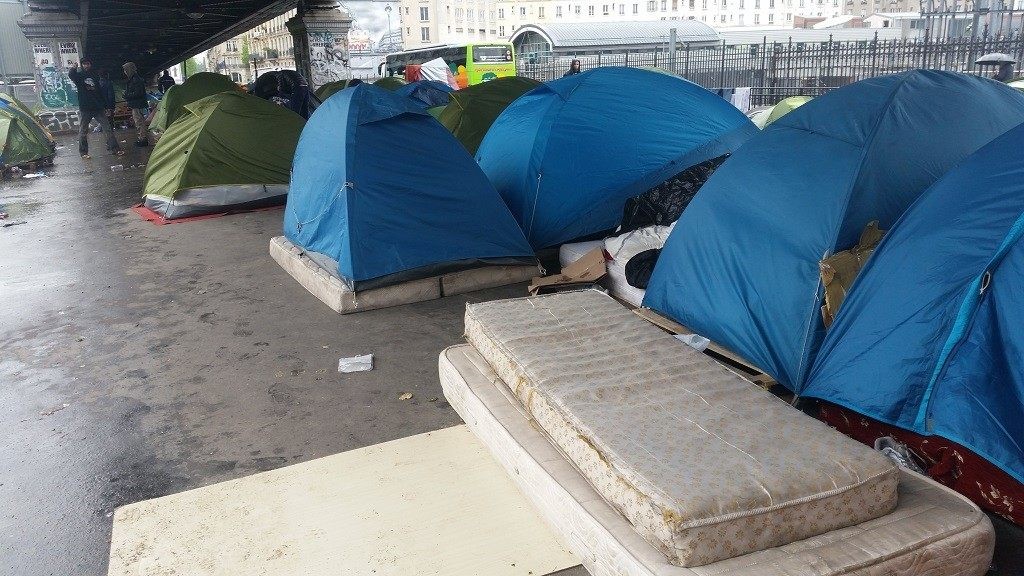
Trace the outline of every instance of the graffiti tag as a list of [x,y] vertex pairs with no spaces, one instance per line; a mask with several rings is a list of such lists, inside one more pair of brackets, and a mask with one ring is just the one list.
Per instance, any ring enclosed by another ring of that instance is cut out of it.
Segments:
[[51,132],[72,132],[77,131],[80,124],[80,118],[77,110],[44,110],[37,115],[42,124]]
[[311,80],[314,87],[318,87],[331,82],[351,78],[346,36],[335,37],[330,31],[309,32]]

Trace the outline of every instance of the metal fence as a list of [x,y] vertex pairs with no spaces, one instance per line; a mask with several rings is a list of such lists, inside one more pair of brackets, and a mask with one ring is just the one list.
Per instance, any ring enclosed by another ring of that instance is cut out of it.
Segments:
[[550,56],[518,63],[519,74],[543,81],[558,78],[567,70],[572,59],[579,59],[584,70],[604,66],[619,66],[657,68],[676,74],[712,90],[751,87],[751,107],[773,104],[786,97],[796,95],[819,95],[827,91],[862,79],[919,68],[924,68],[980,74],[990,73],[994,69],[975,66],[974,61],[982,55],[994,52],[1008,53],[1020,62],[1024,61],[1024,35],[1010,39],[944,39],[884,40],[805,42],[769,42],[741,45],[721,45],[697,48],[684,44],[673,53],[667,46],[652,51]]
[[28,84],[16,84],[10,85],[4,84],[0,84],[0,92],[12,95],[31,108],[36,108],[38,103],[38,96],[36,92],[36,87],[34,83]]

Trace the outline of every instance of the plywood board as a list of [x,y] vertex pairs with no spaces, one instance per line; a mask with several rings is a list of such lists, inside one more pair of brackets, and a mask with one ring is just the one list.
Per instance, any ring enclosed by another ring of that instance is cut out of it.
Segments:
[[235,480],[122,507],[115,514],[108,576],[136,576],[142,574],[205,576],[216,575],[431,575],[543,575],[580,564],[561,544],[489,453],[464,425],[343,453]]

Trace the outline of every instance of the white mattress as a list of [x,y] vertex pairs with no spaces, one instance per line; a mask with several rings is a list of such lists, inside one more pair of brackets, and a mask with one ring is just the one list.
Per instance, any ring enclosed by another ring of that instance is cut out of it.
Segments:
[[466,314],[466,337],[503,379],[534,420],[597,490],[653,545],[679,566],[697,566],[785,544],[877,518],[891,511],[896,505],[897,470],[887,458],[807,416],[643,320],[603,293],[589,290],[469,305]]
[[[631,286],[626,280],[625,271],[625,265],[627,261],[613,260],[607,262],[607,275],[599,282],[609,290],[612,295],[637,307],[641,306],[646,290]],[[606,243],[602,240],[562,244],[559,249],[559,258],[561,266],[564,267],[574,262],[595,248],[603,248]]]
[[685,568],[673,565],[655,548],[642,539],[626,520],[605,502],[574,467],[533,424],[502,381],[475,349],[465,344],[442,351],[439,362],[440,379],[446,398],[499,462],[548,523],[595,576],[982,576],[989,566],[994,546],[994,533],[989,519],[964,497],[928,479],[905,471],[901,471],[898,508],[886,516],[823,535],[699,567]]
[[354,291],[339,278],[336,271],[326,268],[283,236],[271,238],[269,249],[270,255],[279,265],[312,294],[340,314],[345,314],[413,303],[531,280],[539,273],[539,266],[484,266],[368,290]]

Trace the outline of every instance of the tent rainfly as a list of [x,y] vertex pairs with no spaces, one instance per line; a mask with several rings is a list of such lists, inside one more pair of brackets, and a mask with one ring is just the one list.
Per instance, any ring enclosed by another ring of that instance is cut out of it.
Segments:
[[47,159],[53,156],[54,150],[46,132],[41,128],[33,117],[24,113],[19,109],[9,104],[4,100],[0,100],[0,171],[5,170],[10,167],[26,163]]
[[520,96],[542,84],[537,81],[527,78],[514,76],[500,78],[471,86],[450,94],[450,102],[437,116],[439,121],[455,135],[471,154],[475,154],[487,131],[501,113]]
[[183,83],[173,87],[165,93],[158,107],[150,128],[157,131],[165,131],[174,121],[185,113],[184,107],[202,98],[225,91],[240,91],[238,85],[225,75],[207,72],[200,72],[191,76]]
[[794,391],[801,388],[824,332],[819,261],[835,253],[855,246],[866,224],[875,220],[886,231],[916,198],[950,168],[991,140],[1024,120],[1024,95],[1003,84],[965,74],[925,70],[916,70],[857,82],[817,98],[780,118],[726,161],[707,182],[682,215],[666,243],[651,278],[643,304],[669,316],[698,333],[738,353]]
[[620,223],[625,202],[697,164],[731,153],[758,130],[740,111],[721,98],[699,86],[677,77],[639,69],[604,67],[546,83],[519,97],[498,116],[477,150],[477,160],[510,209],[535,249],[542,249],[607,231]]
[[156,145],[147,165],[144,188],[146,206],[169,219],[226,211],[232,209],[258,207],[282,203],[287,192],[291,162],[305,120],[286,108],[240,91],[228,91],[206,97],[185,106],[183,116],[173,123]]

